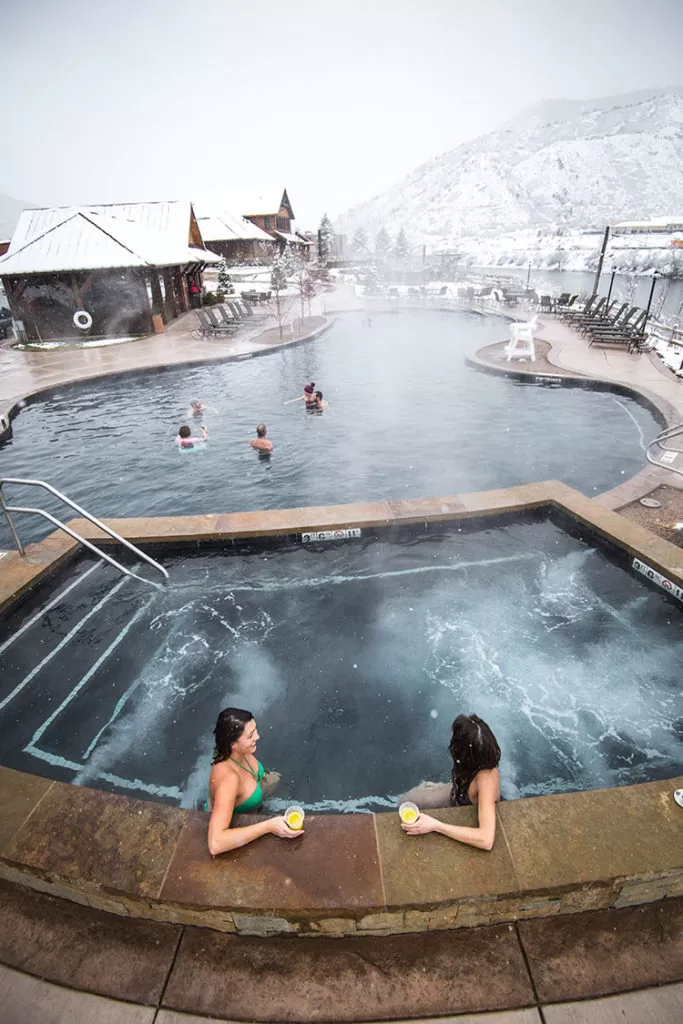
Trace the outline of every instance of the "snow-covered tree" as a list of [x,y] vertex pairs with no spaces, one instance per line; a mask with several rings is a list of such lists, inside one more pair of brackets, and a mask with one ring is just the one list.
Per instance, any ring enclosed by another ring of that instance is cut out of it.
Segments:
[[385,260],[391,248],[391,238],[387,230],[383,226],[378,233],[375,240],[375,253],[378,259]]
[[287,293],[288,285],[288,277],[292,272],[292,253],[287,251],[290,247],[286,246],[274,259],[271,269],[271,298],[269,304],[269,308],[277,323],[280,339],[283,339],[283,327],[287,316],[293,305],[294,298]]
[[335,247],[335,235],[328,214],[324,213],[321,219],[318,231],[318,239],[319,257],[322,263],[326,263],[333,258]]
[[356,255],[363,257],[369,255],[369,246],[367,234],[363,228],[359,227],[354,234],[352,244],[353,250]]
[[365,270],[365,272],[362,277],[362,281],[364,285],[366,295],[377,295],[379,292],[379,279],[375,265],[370,265]]
[[410,252],[410,248],[404,228],[401,228],[398,235],[394,247],[393,254],[397,261],[404,262],[408,257]]
[[218,265],[217,294],[223,296],[233,294],[235,290],[228,271],[228,265],[226,259],[223,257]]
[[298,294],[300,303],[301,319],[304,320],[306,304],[307,302],[310,317],[310,303],[316,292],[311,263],[304,258],[299,252],[294,256],[293,265],[293,271],[292,275],[294,284]]

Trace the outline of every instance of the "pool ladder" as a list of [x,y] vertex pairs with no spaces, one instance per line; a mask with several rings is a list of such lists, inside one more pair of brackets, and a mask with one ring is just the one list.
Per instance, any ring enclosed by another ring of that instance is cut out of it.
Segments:
[[11,514],[35,514],[47,520],[106,561],[122,573],[154,587],[158,584],[126,568],[96,545],[73,530],[63,522],[43,509],[30,507],[12,506],[6,503],[3,489],[5,485],[15,485],[39,487],[46,490],[161,573],[165,580],[170,579],[167,570],[143,551],[128,541],[51,485],[43,481],[17,478],[0,478],[0,510],[4,513],[19,554],[25,558],[25,551],[17,532]]
[[645,454],[648,462],[661,469],[666,469],[683,477],[683,470],[655,459],[651,451],[655,446],[665,452],[671,452],[677,454],[683,454],[683,449],[669,447],[665,442],[673,440],[675,438],[683,437],[683,423],[679,423],[663,431],[646,446]]

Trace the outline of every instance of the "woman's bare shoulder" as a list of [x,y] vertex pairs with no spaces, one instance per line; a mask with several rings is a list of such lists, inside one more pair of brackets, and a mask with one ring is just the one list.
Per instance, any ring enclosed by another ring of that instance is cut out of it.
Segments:
[[219,786],[228,781],[238,780],[237,772],[228,761],[222,761],[212,766],[209,779],[209,788],[213,794]]
[[473,781],[470,788],[470,799],[477,800],[482,791],[492,795],[497,802],[500,798],[500,773],[498,767],[489,769],[482,769],[478,772]]

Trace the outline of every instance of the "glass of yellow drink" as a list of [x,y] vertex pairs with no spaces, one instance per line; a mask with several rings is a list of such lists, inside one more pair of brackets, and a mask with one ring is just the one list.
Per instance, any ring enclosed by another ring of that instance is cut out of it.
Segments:
[[284,816],[286,822],[289,828],[295,831],[302,830],[305,816],[303,808],[298,805],[292,805],[286,809]]
[[416,822],[420,815],[419,808],[413,802],[403,802],[399,808],[399,815],[402,822],[406,824],[412,824]]

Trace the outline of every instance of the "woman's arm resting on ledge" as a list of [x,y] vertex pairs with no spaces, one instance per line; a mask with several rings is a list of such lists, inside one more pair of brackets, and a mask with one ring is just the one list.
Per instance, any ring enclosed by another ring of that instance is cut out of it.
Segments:
[[496,830],[496,800],[498,793],[498,785],[494,772],[482,771],[478,778],[478,827],[468,827],[447,824],[423,813],[413,825],[402,824],[403,830],[412,835],[420,835],[437,832],[445,836],[480,849],[489,851],[493,847]]
[[288,827],[283,817],[274,817],[255,824],[231,829],[230,824],[233,815],[237,790],[237,779],[233,776],[228,776],[217,786],[208,831],[208,844],[209,852],[213,856],[239,848],[266,834],[272,834],[282,838],[294,839],[303,834],[304,830],[294,831]]

